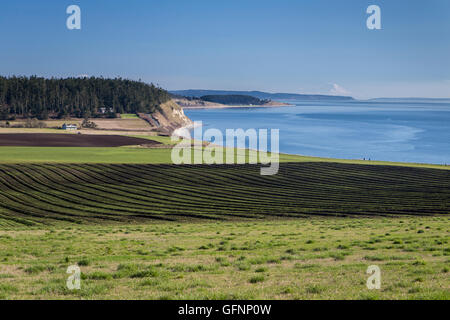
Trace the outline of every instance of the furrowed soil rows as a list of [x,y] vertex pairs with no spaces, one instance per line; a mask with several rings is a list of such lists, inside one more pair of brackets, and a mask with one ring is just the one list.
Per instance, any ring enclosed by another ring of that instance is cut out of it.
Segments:
[[18,225],[55,224],[59,222],[82,223],[142,222],[148,220],[178,220],[199,219],[208,220],[255,219],[288,217],[331,216],[355,216],[359,217],[450,214],[450,171],[433,169],[329,163],[281,163],[279,174],[272,176],[260,176],[260,165],[198,165],[194,166],[156,165],[74,164],[0,164],[0,226],[7,227]]

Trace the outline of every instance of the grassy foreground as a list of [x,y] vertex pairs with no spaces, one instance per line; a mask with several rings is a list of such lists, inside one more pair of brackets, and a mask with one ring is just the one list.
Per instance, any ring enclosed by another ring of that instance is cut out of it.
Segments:
[[[16,228],[0,231],[0,299],[262,299],[450,299],[449,254],[449,219],[445,217],[368,218],[321,218],[250,222],[179,223],[170,222],[136,225],[75,226],[35,228]],[[79,265],[82,271],[81,290],[69,291],[66,286],[68,265]],[[368,276],[366,272],[369,265],[378,265],[381,270],[381,290],[367,290],[366,283]]]

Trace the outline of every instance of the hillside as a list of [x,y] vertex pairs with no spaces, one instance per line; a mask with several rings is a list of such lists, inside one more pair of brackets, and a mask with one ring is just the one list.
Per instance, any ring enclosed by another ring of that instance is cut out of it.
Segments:
[[384,166],[353,165],[332,163],[281,163],[279,175],[261,178],[259,165],[207,165],[189,166],[167,165],[61,164],[0,164],[0,226],[54,224],[59,222],[84,223],[204,220],[217,220],[316,217],[320,216],[341,217],[376,217],[448,214],[450,207],[450,171],[440,170]]
[[160,133],[165,134],[171,134],[175,130],[179,128],[187,126],[192,125],[192,121],[185,115],[183,109],[176,103],[172,100],[170,100],[164,103],[163,103],[155,108],[154,112],[150,113],[138,113],[140,118],[148,122],[152,128]]
[[0,120],[8,120],[16,117],[33,118],[44,120],[50,117],[64,118],[70,116],[80,118],[93,116],[101,114],[113,116],[117,113],[153,113],[158,106],[170,100],[170,96],[168,92],[151,84],[118,78],[114,79],[94,78],[96,77],[86,78],[48,79],[36,77],[0,77]]
[[191,97],[201,97],[207,95],[245,95],[254,97],[259,99],[272,100],[301,100],[324,101],[329,101],[354,100],[354,98],[347,96],[318,95],[303,94],[287,93],[270,93],[258,91],[237,91],[215,90],[179,90],[169,91],[171,94],[180,96]]

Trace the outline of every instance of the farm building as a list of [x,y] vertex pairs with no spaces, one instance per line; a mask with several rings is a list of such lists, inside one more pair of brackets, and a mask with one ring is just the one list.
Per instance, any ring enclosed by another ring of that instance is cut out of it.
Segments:
[[98,109],[99,113],[104,114],[108,112],[112,113],[114,110],[115,109],[111,108],[102,107]]
[[62,129],[65,130],[77,130],[78,128],[76,124],[63,124]]

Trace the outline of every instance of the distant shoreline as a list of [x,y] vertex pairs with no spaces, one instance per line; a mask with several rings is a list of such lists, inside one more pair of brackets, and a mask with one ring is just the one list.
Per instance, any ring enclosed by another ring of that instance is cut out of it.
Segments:
[[237,108],[265,108],[280,107],[284,107],[295,106],[291,104],[278,103],[274,103],[276,104],[253,105],[208,105],[188,106],[181,106],[182,108],[186,110],[203,109],[218,109]]

